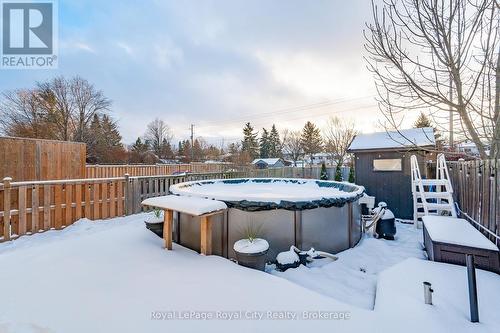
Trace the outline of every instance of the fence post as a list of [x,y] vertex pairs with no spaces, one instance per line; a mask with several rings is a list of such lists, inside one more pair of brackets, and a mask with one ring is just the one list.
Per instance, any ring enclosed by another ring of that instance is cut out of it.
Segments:
[[476,273],[475,271],[474,256],[471,254],[466,254],[467,277],[468,277],[469,298],[470,312],[470,322],[479,322],[478,304],[477,293]]
[[138,177],[134,177],[132,181],[132,190],[131,194],[132,202],[132,214],[140,213],[142,211],[141,200],[142,197],[144,193],[143,193],[144,178],[139,179]]
[[129,200],[130,196],[129,189],[129,179],[130,175],[127,173],[126,172],[124,176],[125,178],[124,197],[124,204],[125,212],[125,216],[130,215],[130,210],[131,212],[129,205],[130,207]]
[[11,194],[11,184],[12,178],[10,177],[6,177],[3,179],[4,197],[4,227],[3,236],[4,241],[9,240],[10,240],[10,222],[11,214],[10,210]]

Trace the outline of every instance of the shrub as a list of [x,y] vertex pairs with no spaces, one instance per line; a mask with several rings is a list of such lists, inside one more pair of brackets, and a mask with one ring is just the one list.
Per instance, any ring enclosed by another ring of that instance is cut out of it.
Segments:
[[320,180],[328,180],[328,175],[325,163],[324,161],[321,166]]
[[354,165],[351,165],[350,168],[349,173],[349,177],[348,181],[351,183],[354,183],[355,182]]
[[342,178],[341,166],[339,165],[336,166],[335,177],[335,181],[340,181],[344,180]]

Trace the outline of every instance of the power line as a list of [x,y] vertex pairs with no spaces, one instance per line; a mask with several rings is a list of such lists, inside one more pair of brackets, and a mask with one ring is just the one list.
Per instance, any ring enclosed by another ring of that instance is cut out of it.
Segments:
[[[319,117],[327,115],[338,114],[348,112],[365,109],[369,108],[373,108],[373,105],[361,105],[356,107],[339,110],[333,111],[330,110],[319,113],[302,115],[297,117],[288,117],[284,120],[286,121],[304,119],[309,119],[313,117]],[[240,123],[242,121],[249,120],[248,119],[219,122],[217,125],[197,126],[204,129],[208,129],[215,128],[225,125]],[[259,121],[253,123],[253,125],[257,124],[261,124],[269,119],[273,118],[275,117],[259,117]],[[300,111],[307,111],[311,109],[305,109]]]
[[194,159],[194,124],[191,124],[190,128],[191,134],[190,136],[191,140],[191,161],[195,160]]
[[271,116],[287,114],[302,111],[306,111],[323,108],[334,105],[358,100],[367,98],[374,97],[374,95],[369,95],[365,96],[353,98],[341,98],[333,100],[328,100],[311,104],[286,108],[262,113],[256,113],[239,115],[239,117],[229,120],[218,120],[203,122],[199,127],[205,128],[206,127],[214,127],[209,124],[214,124],[218,126],[222,124],[232,123],[244,121],[251,119],[258,118],[264,118],[267,116]]

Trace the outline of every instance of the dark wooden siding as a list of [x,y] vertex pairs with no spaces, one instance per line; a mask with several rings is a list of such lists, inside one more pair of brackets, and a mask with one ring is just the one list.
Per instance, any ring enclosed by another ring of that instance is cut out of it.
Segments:
[[[415,153],[419,161],[421,173],[424,173],[424,156],[423,152],[378,151],[374,152],[355,152],[355,183],[364,186],[368,195],[375,196],[376,203],[382,201],[386,202],[390,210],[394,213],[396,217],[404,219],[413,219],[413,205],[411,189],[411,173],[410,156]],[[373,159],[394,159],[396,158],[402,158],[402,171],[373,171]]]

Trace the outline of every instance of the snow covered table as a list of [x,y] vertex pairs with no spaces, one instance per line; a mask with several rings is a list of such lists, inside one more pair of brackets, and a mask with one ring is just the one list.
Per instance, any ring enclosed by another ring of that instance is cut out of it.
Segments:
[[465,254],[474,254],[476,267],[500,273],[499,252],[498,247],[490,241],[479,231],[468,222],[463,219],[441,216],[423,216],[423,224],[424,242],[427,253],[430,260],[461,265],[465,265]]
[[170,195],[158,197],[150,198],[143,200],[141,204],[147,206],[159,208],[164,210],[164,220],[163,235],[165,242],[165,249],[172,250],[173,210],[182,213],[194,216],[201,217],[201,241],[200,252],[204,255],[210,255],[212,252],[212,225],[211,216],[224,212],[228,208],[224,202],[196,197]]

